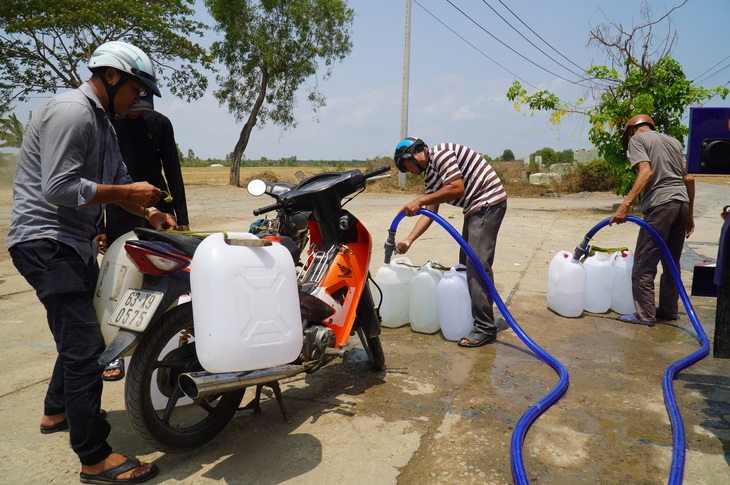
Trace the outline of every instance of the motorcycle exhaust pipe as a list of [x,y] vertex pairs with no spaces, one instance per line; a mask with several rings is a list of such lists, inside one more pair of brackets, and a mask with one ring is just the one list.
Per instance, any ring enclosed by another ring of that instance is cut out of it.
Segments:
[[178,380],[180,388],[188,397],[195,399],[240,389],[244,387],[268,383],[296,375],[305,371],[305,367],[301,365],[283,365],[265,369],[225,373],[194,372],[181,374]]

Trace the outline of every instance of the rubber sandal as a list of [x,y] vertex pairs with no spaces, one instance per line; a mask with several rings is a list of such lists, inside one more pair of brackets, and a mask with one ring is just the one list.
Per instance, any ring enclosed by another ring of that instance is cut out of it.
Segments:
[[[463,337],[459,340],[458,345],[464,347],[479,347],[496,340],[496,334],[487,334],[479,330],[475,329],[470,332],[470,333]],[[461,342],[464,340],[468,341],[465,343]]]
[[142,476],[126,479],[116,479],[117,476],[141,466],[140,460],[133,458],[127,458],[127,460],[119,465],[107,469],[95,475],[80,472],[80,482],[86,484],[96,484],[100,485],[111,484],[136,484],[145,482],[156,476],[159,470],[157,466],[153,463],[149,472]]
[[117,376],[109,376],[109,377],[102,375],[102,380],[109,382],[118,381],[124,378],[125,374],[125,367],[124,358],[118,358],[113,361],[106,366],[104,371],[119,370],[120,372]]
[[644,325],[650,327],[654,326],[654,322],[648,322],[640,320],[636,317],[636,314],[628,314],[626,315],[622,315],[616,320],[626,323],[637,324]]
[[[55,425],[49,426],[40,425],[40,432],[43,434],[50,434],[58,432],[67,430],[69,428],[67,420],[63,420]],[[106,420],[107,414],[105,410],[101,409],[98,415]]]

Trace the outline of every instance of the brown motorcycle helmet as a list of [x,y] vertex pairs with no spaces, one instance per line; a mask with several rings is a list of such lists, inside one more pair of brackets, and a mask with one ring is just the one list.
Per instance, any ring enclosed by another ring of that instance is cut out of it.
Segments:
[[625,152],[628,147],[628,143],[630,138],[633,134],[633,129],[630,133],[629,128],[635,128],[641,125],[646,124],[650,126],[651,130],[655,130],[655,124],[650,116],[643,114],[638,114],[629,119],[626,123],[623,130],[623,148]]

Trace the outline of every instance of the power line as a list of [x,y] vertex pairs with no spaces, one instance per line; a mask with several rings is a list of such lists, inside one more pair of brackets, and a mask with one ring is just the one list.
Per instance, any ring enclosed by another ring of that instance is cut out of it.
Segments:
[[454,4],[451,0],[446,0],[448,3],[478,27],[498,42],[525,60],[542,70],[554,76],[564,80],[572,84],[580,85],[584,87],[579,81],[573,81],[553,72],[546,68],[538,64],[517,51],[491,33]]
[[695,77],[695,82],[700,82],[699,79],[707,73],[726,60],[730,58],[730,56],[727,56],[705,71],[699,75]]
[[418,0],[413,0],[414,2],[437,21],[450,31],[485,57],[504,70],[510,74],[524,83],[537,90],[539,89],[531,83],[525,80],[519,76],[508,69],[497,61],[493,59],[462,36],[453,29],[447,25],[441,20],[417,1]]
[[536,32],[529,26],[516,14],[501,0],[499,1],[502,5],[529,30],[544,43],[554,51],[570,63],[572,64],[583,72],[587,71],[586,70],[568,58],[559,51],[544,39]]
[[[544,51],[529,39],[516,28],[496,10],[485,0],[482,0],[485,5],[486,5],[502,20],[519,35],[544,55],[563,68],[585,81],[589,80],[584,77],[585,70],[581,68],[582,73],[577,73],[570,68],[561,63]],[[510,12],[514,14],[510,9]],[[532,29],[530,29],[533,33]]]

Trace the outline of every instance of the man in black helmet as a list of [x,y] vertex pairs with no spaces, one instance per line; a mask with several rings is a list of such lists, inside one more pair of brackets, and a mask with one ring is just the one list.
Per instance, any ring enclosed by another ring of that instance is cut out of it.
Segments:
[[39,109],[28,126],[19,154],[13,185],[13,201],[8,246],[14,265],[33,288],[46,309],[48,322],[58,353],[45,398],[40,430],[43,435],[68,430],[71,446],[81,462],[80,480],[84,483],[140,483],[157,475],[157,466],[113,452],[107,441],[111,426],[103,417],[100,407],[103,384],[101,378],[103,367],[96,362],[104,349],[104,341],[93,303],[93,295],[98,275],[97,246],[93,241],[99,230],[105,204],[117,204],[140,217],[145,216],[156,229],[177,228],[176,220],[170,215],[149,208],[160,199],[161,190],[146,182],[133,182],[126,172],[108,116],[116,113],[123,116],[145,91],[159,92],[150,60],[140,49],[123,42],[110,42],[98,47],[89,61],[92,78],[78,88],[55,96]]
[[[424,175],[426,194],[411,201],[401,210],[413,217],[422,206],[436,214],[442,202],[463,208],[464,218],[462,236],[477,255],[489,277],[493,282],[493,265],[497,236],[507,208],[507,195],[498,176],[489,163],[475,151],[465,146],[451,143],[443,143],[430,148],[420,139],[409,136],[397,145],[394,157],[395,164],[400,171]],[[480,278],[471,261],[467,261],[466,254],[460,250],[460,263],[466,265],[474,326],[471,332],[458,342],[461,347],[478,347],[495,340],[497,332],[493,311],[493,299],[482,283]],[[421,216],[408,237],[396,244],[397,253],[405,254],[413,242],[425,232],[433,221],[426,216]]]
[[[680,259],[684,241],[694,232],[693,206],[695,189],[693,175],[686,173],[686,162],[682,145],[674,138],[656,131],[654,121],[647,114],[640,114],[629,119],[624,128],[623,143],[624,150],[628,149],[631,166],[637,170],[637,177],[632,187],[609,222],[624,223],[631,205],[641,194],[642,219],[658,232],[668,247],[676,266],[680,268]],[[641,228],[637,239],[632,274],[632,289],[636,313],[618,317],[621,322],[653,326],[657,319],[666,320],[677,320],[679,294],[658,244],[648,232]],[[663,267],[660,283],[659,305],[656,307],[654,282],[660,259]]]

